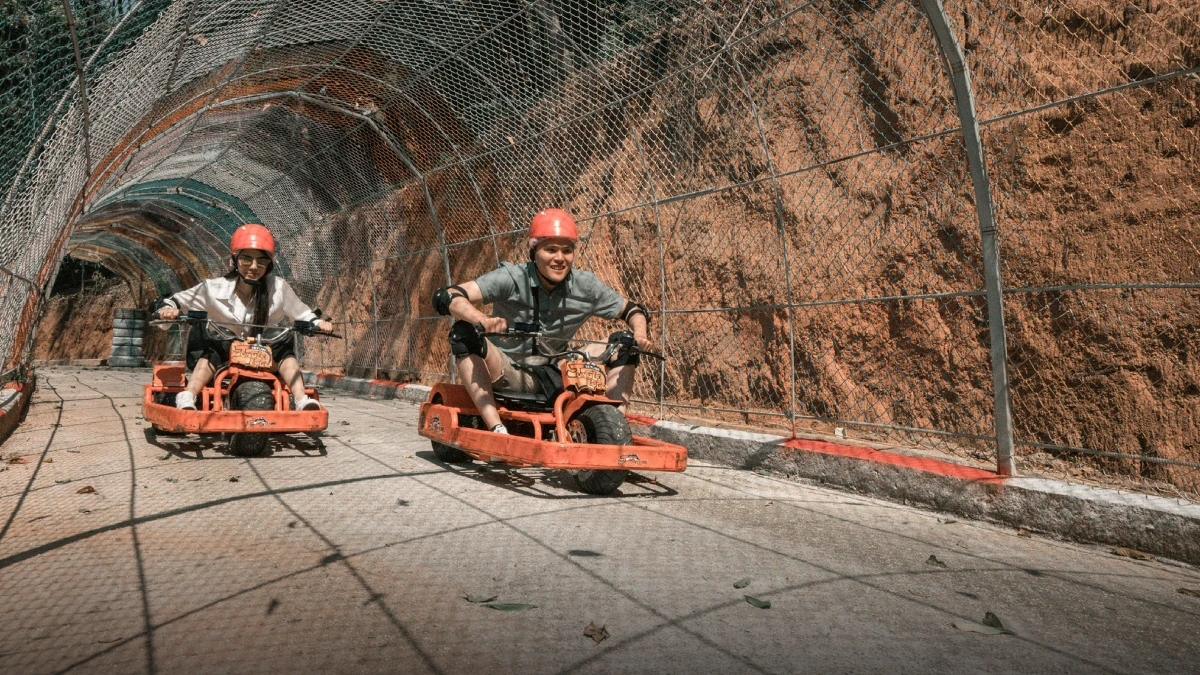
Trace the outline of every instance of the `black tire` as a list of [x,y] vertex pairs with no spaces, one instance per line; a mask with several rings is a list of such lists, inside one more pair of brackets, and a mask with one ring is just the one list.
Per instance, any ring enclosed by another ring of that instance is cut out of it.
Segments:
[[[236,410],[251,411],[269,411],[275,408],[273,388],[265,382],[256,380],[247,380],[237,386],[231,395],[231,408]],[[253,457],[262,455],[266,450],[270,434],[263,432],[255,433],[233,433],[229,443],[230,454],[241,457]]]
[[113,320],[113,328],[116,329],[139,330],[144,332],[147,325],[147,321],[143,319],[131,319],[119,318]]
[[114,357],[135,358],[139,359],[143,358],[142,347],[138,346],[124,345],[114,345],[111,349],[110,356]]
[[141,336],[133,337],[128,336],[124,337],[114,336],[112,339],[113,346],[128,346],[142,348],[144,341],[144,337]]
[[147,365],[145,361],[140,354],[134,357],[126,356],[119,356],[115,355],[110,357],[107,361],[108,367],[132,367],[141,368]]
[[[435,456],[441,461],[447,463],[470,463],[473,459],[472,457],[461,450],[438,442],[431,441]],[[483,426],[481,417],[468,415],[463,415],[459,417],[459,424],[463,427],[477,429],[482,429]]]
[[140,329],[126,328],[113,328],[113,338],[121,338],[126,337],[141,338],[145,336],[145,331]]
[[[632,432],[626,418],[616,407],[609,405],[594,405],[582,411],[571,420],[569,427],[581,428],[582,433],[572,433],[572,441],[577,442],[612,445],[628,445],[632,443]],[[576,476],[577,483],[585,493],[600,495],[610,495],[617,491],[626,479],[627,470],[580,470]]]
[[431,441],[433,451],[437,459],[446,463],[469,463],[472,459],[470,456],[458,449],[435,441]]
[[145,320],[147,316],[148,312],[142,309],[126,308],[116,308],[113,310],[115,319],[140,319]]
[[172,407],[175,407],[177,392],[159,392],[152,395],[154,403]]

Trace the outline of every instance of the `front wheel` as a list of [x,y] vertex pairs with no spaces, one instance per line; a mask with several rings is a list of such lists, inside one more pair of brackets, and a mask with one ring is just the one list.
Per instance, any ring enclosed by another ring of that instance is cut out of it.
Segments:
[[[238,385],[231,395],[231,408],[236,410],[251,411],[270,411],[275,409],[275,403],[273,389],[268,383],[257,380],[248,380]],[[233,433],[229,443],[230,454],[241,457],[254,457],[264,454],[271,434],[259,432],[257,433]]]
[[[595,405],[582,411],[567,424],[573,442],[609,445],[628,445],[632,443],[632,432],[625,417],[616,407],[609,405]],[[600,495],[611,495],[623,484],[627,474],[627,470],[580,470],[576,476],[577,483],[585,493]]]

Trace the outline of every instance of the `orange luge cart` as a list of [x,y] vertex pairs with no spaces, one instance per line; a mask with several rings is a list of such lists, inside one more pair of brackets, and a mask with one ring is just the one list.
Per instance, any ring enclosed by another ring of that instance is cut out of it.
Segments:
[[[576,349],[549,356],[562,357],[558,367],[562,378],[562,390],[554,395],[494,392],[500,416],[510,434],[497,434],[484,429],[480,414],[463,386],[445,383],[434,386],[420,410],[419,434],[431,440],[436,457],[447,462],[466,462],[472,459],[518,467],[539,467],[574,471],[581,490],[594,494],[612,494],[622,485],[629,470],[681,472],[687,468],[687,450],[682,446],[632,435],[626,416],[617,408],[623,402],[604,397],[606,378],[605,363],[612,351],[594,357]],[[511,331],[497,335],[508,337],[541,336],[539,332]],[[618,346],[636,349],[630,335]]]
[[263,454],[271,433],[297,433],[322,431],[328,428],[328,411],[323,408],[316,410],[293,410],[293,400],[306,395],[319,401],[319,391],[307,387],[301,396],[295,396],[272,370],[274,363],[270,346],[294,338],[294,333],[335,337],[339,335],[317,331],[310,322],[296,322],[292,327],[273,327],[264,331],[259,338],[237,336],[224,327],[208,322],[203,312],[190,312],[178,321],[156,321],[155,324],[185,323],[209,332],[210,336],[231,342],[229,363],[218,370],[196,401],[197,410],[182,410],[175,407],[175,395],[185,390],[185,370],[183,366],[162,364],[154,366],[153,381],[144,387],[143,415],[156,432],[211,434],[231,433],[229,444],[231,455],[248,456]]

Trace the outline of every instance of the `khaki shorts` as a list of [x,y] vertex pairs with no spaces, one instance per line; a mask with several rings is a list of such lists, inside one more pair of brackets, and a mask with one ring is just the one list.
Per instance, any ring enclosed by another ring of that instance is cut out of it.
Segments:
[[501,375],[493,381],[493,391],[533,394],[540,393],[541,389],[538,379],[529,371],[517,368],[515,364],[508,355],[494,346],[489,347],[498,350],[504,362]]

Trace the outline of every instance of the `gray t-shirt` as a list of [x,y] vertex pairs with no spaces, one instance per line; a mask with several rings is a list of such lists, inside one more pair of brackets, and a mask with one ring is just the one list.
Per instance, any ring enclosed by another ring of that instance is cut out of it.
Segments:
[[[535,287],[537,298],[537,319],[547,336],[555,339],[542,339],[543,351],[558,351],[564,348],[565,340],[573,337],[588,318],[594,315],[609,319],[616,319],[626,306],[627,300],[588,271],[572,270],[564,281],[550,291],[543,285],[532,262],[519,265],[505,262],[497,269],[481,276],[475,280],[482,294],[482,301],[493,305],[492,315],[507,319],[510,329],[515,322],[535,323]],[[531,340],[488,338],[514,361],[520,362],[530,354]]]

